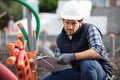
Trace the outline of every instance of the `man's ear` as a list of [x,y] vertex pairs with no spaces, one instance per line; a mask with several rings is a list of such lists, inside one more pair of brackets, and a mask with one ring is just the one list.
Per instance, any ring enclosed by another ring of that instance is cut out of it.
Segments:
[[64,21],[64,19],[61,20]]
[[80,23],[83,23],[83,19],[77,21]]

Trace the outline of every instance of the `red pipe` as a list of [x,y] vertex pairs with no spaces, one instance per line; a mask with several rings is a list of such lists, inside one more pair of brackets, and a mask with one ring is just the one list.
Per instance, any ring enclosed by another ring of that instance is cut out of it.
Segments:
[[24,61],[24,56],[26,52],[24,50],[20,50],[19,55],[18,53],[17,63],[17,67],[22,68],[26,67],[25,66]]
[[2,64],[0,62],[0,80],[17,80],[17,77],[6,67]]

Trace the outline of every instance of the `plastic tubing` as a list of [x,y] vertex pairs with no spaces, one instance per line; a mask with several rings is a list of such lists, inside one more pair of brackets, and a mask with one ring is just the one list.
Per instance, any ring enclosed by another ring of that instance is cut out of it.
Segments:
[[25,40],[27,40],[27,46],[28,50],[30,50],[29,41],[27,33],[24,28],[22,24],[20,23],[19,22],[18,26],[23,34]]
[[12,73],[7,67],[0,63],[0,80],[18,80],[15,74]]
[[[35,8],[33,8],[27,3],[23,0],[15,0],[15,1],[20,3],[27,7],[33,14],[35,16],[36,22],[36,42],[40,34],[40,19],[38,13],[33,9]],[[24,34],[23,33],[23,35],[24,35]]]

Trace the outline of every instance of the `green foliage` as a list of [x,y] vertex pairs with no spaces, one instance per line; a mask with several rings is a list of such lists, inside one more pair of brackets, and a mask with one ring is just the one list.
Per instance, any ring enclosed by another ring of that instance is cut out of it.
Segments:
[[[9,17],[12,16],[13,16],[15,21],[21,19],[22,17],[22,5],[21,4],[16,2],[13,0],[0,0],[0,14],[4,13],[2,12],[7,12],[7,14],[2,17],[0,17],[0,29],[2,29],[8,25]],[[55,12],[56,9],[58,4],[58,0],[38,0],[40,1],[40,5],[39,6],[40,12]]]
[[2,29],[8,25],[9,17],[12,16],[13,16],[15,21],[21,19],[22,15],[22,11],[21,7],[22,9],[21,4],[18,3],[13,0],[0,0],[0,14],[4,13],[2,12],[7,12],[7,14],[0,18],[0,29]]
[[40,2],[39,8],[40,10],[38,11],[43,12],[55,12],[56,9],[58,4],[58,0],[39,0]]

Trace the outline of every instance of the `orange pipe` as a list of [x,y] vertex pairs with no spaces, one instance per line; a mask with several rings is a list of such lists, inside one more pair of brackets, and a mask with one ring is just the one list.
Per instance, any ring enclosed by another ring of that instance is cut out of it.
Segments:
[[6,61],[6,63],[10,65],[14,65],[16,62],[16,57],[14,56],[9,57]]
[[13,56],[17,56],[20,50],[17,48],[12,49],[14,50],[10,50],[10,54]]
[[18,33],[17,37],[20,38],[22,38],[23,40],[24,37],[22,33]]
[[16,46],[12,43],[8,43],[7,46],[9,49],[10,50],[14,49],[15,47]]
[[18,49],[23,49],[23,44],[22,43],[19,39],[15,41],[15,47],[20,48]]

